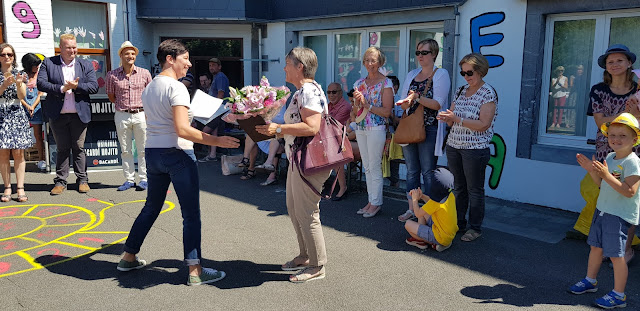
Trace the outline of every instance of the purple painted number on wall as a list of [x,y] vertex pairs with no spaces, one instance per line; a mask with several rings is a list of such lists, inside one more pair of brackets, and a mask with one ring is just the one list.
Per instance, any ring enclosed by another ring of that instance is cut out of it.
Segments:
[[41,28],[38,20],[34,13],[29,4],[23,1],[16,1],[12,7],[13,14],[19,21],[25,24],[32,23],[34,28],[32,31],[23,31],[22,34],[23,38],[30,39],[34,39],[39,37],[41,33]]

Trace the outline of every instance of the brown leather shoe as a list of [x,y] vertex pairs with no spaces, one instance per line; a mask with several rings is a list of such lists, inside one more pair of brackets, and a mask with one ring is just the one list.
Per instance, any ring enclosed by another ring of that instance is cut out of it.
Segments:
[[57,185],[51,190],[50,195],[60,195],[65,189],[65,187],[61,185]]
[[90,188],[88,184],[86,183],[82,183],[80,184],[79,185],[78,192],[82,193],[86,193],[89,192]]

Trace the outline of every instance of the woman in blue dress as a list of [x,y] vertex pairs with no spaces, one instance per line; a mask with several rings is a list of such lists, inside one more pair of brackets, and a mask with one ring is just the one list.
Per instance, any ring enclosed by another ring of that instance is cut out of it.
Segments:
[[42,132],[43,116],[41,106],[41,96],[45,93],[38,91],[36,84],[38,73],[42,61],[35,53],[27,53],[21,58],[22,65],[28,76],[28,79],[26,87],[26,96],[21,102],[23,106],[33,130],[35,138],[35,143],[38,153],[38,168],[42,170],[46,169],[46,163],[45,161],[43,136]]

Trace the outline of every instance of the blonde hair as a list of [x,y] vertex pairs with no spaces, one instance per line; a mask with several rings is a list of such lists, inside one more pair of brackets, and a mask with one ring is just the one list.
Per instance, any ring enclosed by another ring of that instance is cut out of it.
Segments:
[[386,60],[386,58],[384,54],[378,47],[372,46],[371,46],[364,52],[362,64],[365,65],[364,62],[365,59],[368,54],[377,53],[378,57],[377,58],[379,66],[381,67],[385,64]]
[[422,40],[416,45],[416,49],[417,49],[421,46],[426,45],[429,47],[429,50],[433,56],[434,61],[436,59],[439,53],[439,45],[437,41],[433,39],[424,39],[426,40]]
[[76,36],[74,34],[68,33],[70,34],[64,34],[60,35],[59,40],[60,47],[62,45],[62,41],[65,40],[76,40]]
[[294,48],[287,54],[286,58],[291,60],[296,67],[299,63],[303,65],[303,77],[309,79],[314,79],[318,66],[318,62],[317,57],[315,53],[312,49],[305,47],[298,46]]
[[473,66],[473,70],[479,73],[483,77],[487,75],[489,69],[489,65],[488,61],[482,54],[476,53],[472,53],[465,55],[459,63],[459,67],[466,63]]

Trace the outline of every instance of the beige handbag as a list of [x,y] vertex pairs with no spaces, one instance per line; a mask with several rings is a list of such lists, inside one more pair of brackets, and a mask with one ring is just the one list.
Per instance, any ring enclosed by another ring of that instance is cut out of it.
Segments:
[[243,169],[244,168],[238,167],[238,163],[242,161],[243,157],[242,153],[239,155],[233,155],[231,156],[227,155],[223,155],[221,158],[221,164],[222,174],[226,176],[231,175],[238,174],[242,173]]
[[[411,115],[407,115],[406,111],[404,112],[397,128],[395,131],[394,142],[398,144],[403,144],[420,143],[426,140],[426,132],[424,122],[424,106],[419,104],[418,108]],[[428,86],[426,87],[432,87],[434,73],[439,69],[435,69],[429,77]]]

